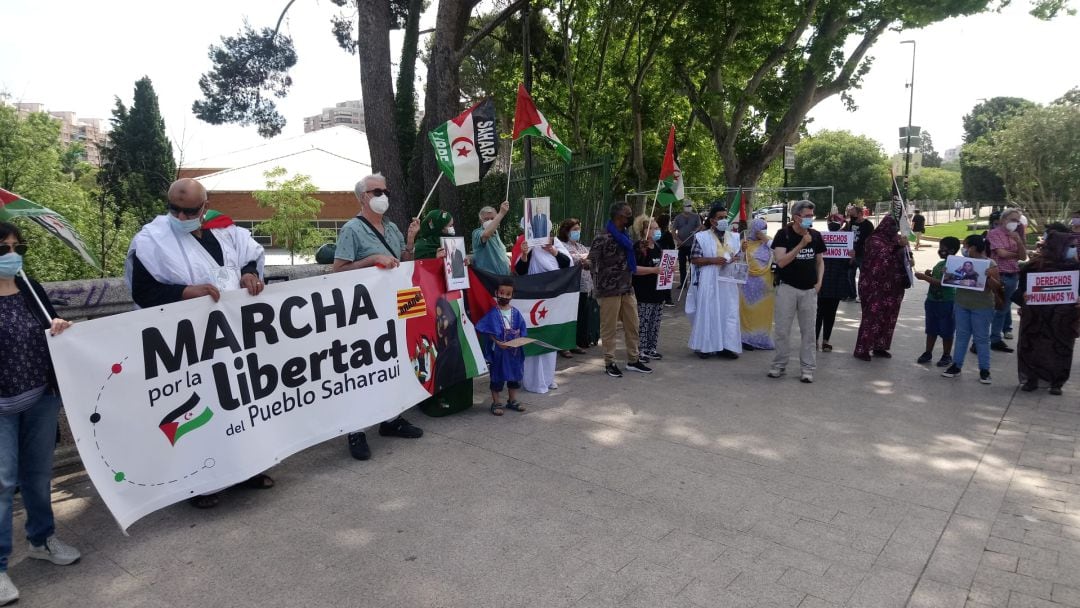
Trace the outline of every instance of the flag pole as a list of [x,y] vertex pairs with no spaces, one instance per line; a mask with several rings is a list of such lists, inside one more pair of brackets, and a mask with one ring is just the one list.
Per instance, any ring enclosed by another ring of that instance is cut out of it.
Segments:
[[33,287],[30,281],[23,270],[21,268],[18,273],[26,284],[28,289],[45,316],[51,324],[54,318],[49,313]]
[[507,183],[506,188],[506,192],[504,200],[509,201],[509,192],[511,179],[512,167],[512,156],[513,148],[515,140],[512,137],[510,152],[508,158]]
[[417,215],[417,219],[421,219],[423,216],[423,212],[430,199],[441,180],[443,176],[443,172],[440,170],[438,176],[431,189],[427,195]]
[[651,219],[655,210],[655,206],[657,201],[658,195],[659,190],[663,182],[658,180],[658,184],[654,193],[654,198],[650,212],[648,217]]

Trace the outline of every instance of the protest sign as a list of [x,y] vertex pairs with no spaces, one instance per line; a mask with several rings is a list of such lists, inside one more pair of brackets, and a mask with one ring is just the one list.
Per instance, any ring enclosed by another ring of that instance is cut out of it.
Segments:
[[243,481],[296,452],[322,441],[388,420],[442,388],[487,371],[472,324],[466,316],[460,292],[446,292],[441,260],[406,262],[393,269],[362,269],[270,285],[256,298],[241,290],[224,291],[218,303],[204,297],[79,323],[48,342],[72,431],[82,460],[98,492],[122,528],[161,507]]
[[854,248],[854,237],[855,233],[850,231],[837,231],[835,232],[822,232],[821,234],[827,249],[823,256],[825,258],[849,258]]
[[552,224],[551,220],[550,201],[549,197],[524,198],[524,221],[526,243],[531,247],[543,246],[551,243],[550,237]]
[[1025,301],[1026,305],[1040,305],[1073,304],[1077,302],[1080,271],[1062,271],[1058,272],[1028,273]]
[[659,266],[660,270],[657,279],[657,290],[671,290],[674,282],[675,271],[678,255],[678,250],[662,250],[661,258]]
[[441,237],[440,243],[446,254],[443,259],[447,286],[448,291],[468,289],[470,285],[465,262],[466,251],[464,237]]
[[986,286],[987,274],[990,264],[990,260],[986,258],[980,259],[951,255],[946,258],[946,267],[941,281],[943,285],[963,289],[984,291]]

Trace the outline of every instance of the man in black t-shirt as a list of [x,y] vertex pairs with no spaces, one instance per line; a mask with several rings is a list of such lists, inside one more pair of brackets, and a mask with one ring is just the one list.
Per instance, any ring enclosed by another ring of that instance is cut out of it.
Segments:
[[853,245],[855,256],[851,259],[848,277],[850,290],[856,296],[849,299],[849,301],[856,301],[858,292],[857,281],[857,273],[861,267],[864,249],[866,241],[874,230],[874,225],[864,214],[862,209],[857,206],[850,206],[848,210],[848,220],[840,230],[854,232]]
[[792,222],[778,233],[773,240],[773,249],[780,285],[776,288],[774,315],[775,354],[768,376],[776,379],[784,374],[790,357],[789,341],[792,322],[797,316],[801,335],[800,361],[802,382],[811,384],[816,366],[815,326],[817,303],[817,293],[821,288],[824,272],[823,256],[826,247],[820,233],[812,229],[814,206],[809,200],[795,202],[792,209]]
[[915,250],[919,249],[921,246],[921,238],[925,230],[925,216],[922,215],[920,209],[915,209],[914,214],[911,220],[912,230],[916,237]]

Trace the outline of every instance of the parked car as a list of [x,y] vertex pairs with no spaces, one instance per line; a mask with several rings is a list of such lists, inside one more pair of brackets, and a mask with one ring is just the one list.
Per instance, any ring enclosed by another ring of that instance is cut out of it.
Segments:
[[775,205],[755,210],[752,214],[752,218],[761,218],[768,222],[778,222],[782,221],[784,207],[781,205]]

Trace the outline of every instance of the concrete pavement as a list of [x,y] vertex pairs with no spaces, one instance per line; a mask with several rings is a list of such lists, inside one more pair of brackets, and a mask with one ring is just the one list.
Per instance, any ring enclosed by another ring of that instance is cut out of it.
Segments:
[[[922,350],[922,283],[906,296],[890,360],[860,361],[850,356],[858,325],[858,304],[842,303],[831,353],[819,353],[814,385],[800,384],[796,374],[775,380],[766,377],[771,352],[747,352],[738,361],[698,360],[685,347],[689,327],[679,308],[665,310],[657,372],[614,379],[603,375],[599,351],[559,363],[559,389],[546,396],[524,394],[528,413],[492,417],[483,406],[440,420],[410,414],[427,432],[419,441],[371,437],[373,461],[350,460],[342,438],[305,450],[271,471],[279,485],[270,491],[229,490],[216,510],[198,511],[182,504],[156,512],[122,535],[81,471],[57,478],[54,500],[60,535],[84,551],[81,563],[63,568],[26,559],[20,532],[9,573],[22,592],[21,606],[162,607],[167,606],[554,607],[905,606],[1080,606],[1080,462],[1075,455],[1080,426],[1080,368],[1062,397],[1016,391],[1015,355],[993,353],[993,386],[981,386],[970,364],[958,379],[940,378],[940,368],[913,363]],[[920,251],[918,268],[934,263],[936,248]],[[486,393],[486,382],[477,382],[477,398]]]

